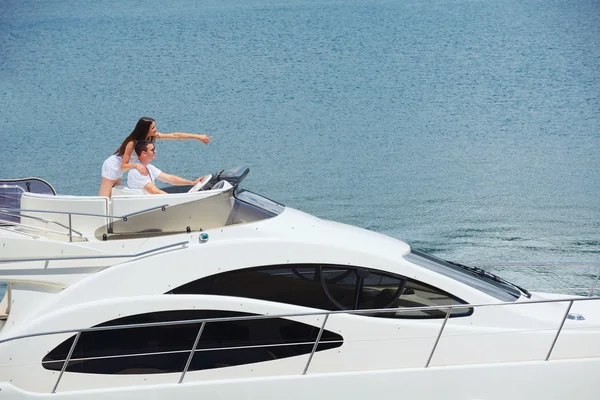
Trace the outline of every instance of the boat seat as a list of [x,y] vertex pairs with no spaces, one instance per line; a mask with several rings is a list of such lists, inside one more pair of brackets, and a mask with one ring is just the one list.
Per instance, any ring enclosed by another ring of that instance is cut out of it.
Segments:
[[112,192],[111,194],[113,197],[118,196],[142,195],[144,195],[148,194],[147,192],[142,189],[132,189],[127,187],[123,185],[117,185],[112,188]]
[[156,207],[167,206],[164,210],[159,209],[146,212],[130,217],[125,222],[116,219],[112,221],[112,231],[116,234],[142,232],[159,229],[164,232],[185,232],[187,228],[192,230],[205,229],[218,226],[225,226],[233,206],[231,192],[233,188],[187,193],[144,195],[131,194],[123,192],[119,195],[112,198],[110,202],[112,216],[123,216]]
[[[107,215],[109,210],[109,201],[108,197],[90,196],[50,195],[46,194],[28,193],[22,193],[21,202],[21,209],[65,212],[65,214],[34,212],[21,212],[21,216],[28,215],[34,217],[44,219],[27,218],[21,217],[21,222],[30,226],[34,226],[43,229],[48,229],[68,233],[68,230],[56,223],[68,226],[69,222],[68,212]],[[72,215],[71,222],[72,229],[84,233],[88,233],[93,232],[102,227],[107,225],[109,219],[101,217],[81,215]],[[42,221],[44,220],[53,221],[57,223]]]

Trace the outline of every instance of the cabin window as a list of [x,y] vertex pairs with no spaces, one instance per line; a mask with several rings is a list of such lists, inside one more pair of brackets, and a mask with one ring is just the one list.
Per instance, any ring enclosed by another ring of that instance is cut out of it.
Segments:
[[[81,334],[66,370],[72,372],[98,374],[145,374],[182,372],[202,323],[85,332]],[[211,369],[282,359],[311,353],[320,328],[307,324],[280,318],[206,323],[188,371]],[[246,313],[211,310],[179,310],[158,312],[125,317],[106,322],[96,326],[110,326],[169,321],[177,321],[212,318],[252,316]],[[49,370],[60,371],[74,340],[74,335],[52,350],[42,361],[43,367]],[[324,329],[317,352],[341,346],[344,338],[337,334]]]
[[[227,272],[195,280],[168,292],[172,294],[205,294],[243,297],[277,302],[327,310],[347,310],[437,306],[467,304],[462,300],[432,286],[399,275],[373,269],[350,266],[295,264],[253,268]],[[445,318],[446,310],[424,311],[378,313],[369,316],[393,318]],[[458,309],[453,311],[451,317],[464,316],[472,314],[472,309]]]

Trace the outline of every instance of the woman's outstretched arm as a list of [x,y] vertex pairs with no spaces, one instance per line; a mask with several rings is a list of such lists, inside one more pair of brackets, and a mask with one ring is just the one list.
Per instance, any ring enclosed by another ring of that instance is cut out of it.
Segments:
[[208,136],[204,134],[193,134],[181,132],[166,133],[162,133],[156,132],[157,139],[164,140],[188,140],[192,139],[199,140],[206,144],[209,144],[211,139],[215,136]]

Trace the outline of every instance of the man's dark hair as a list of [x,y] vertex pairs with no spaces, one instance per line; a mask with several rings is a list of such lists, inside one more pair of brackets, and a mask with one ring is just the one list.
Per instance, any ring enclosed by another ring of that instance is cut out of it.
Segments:
[[142,141],[137,141],[134,148],[137,155],[140,156],[142,152],[147,151],[147,146],[153,142],[146,140],[140,140]]

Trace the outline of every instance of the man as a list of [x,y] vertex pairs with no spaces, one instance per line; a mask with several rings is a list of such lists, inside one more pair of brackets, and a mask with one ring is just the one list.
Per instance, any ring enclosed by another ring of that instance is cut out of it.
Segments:
[[155,186],[155,180],[163,181],[175,185],[194,185],[200,181],[203,177],[197,179],[192,181],[173,175],[162,172],[162,171],[149,163],[155,159],[156,151],[154,144],[149,141],[138,141],[134,149],[138,157],[138,162],[145,166],[149,174],[144,175],[134,168],[129,171],[127,181],[127,187],[134,189],[142,189],[151,194],[167,194]]

